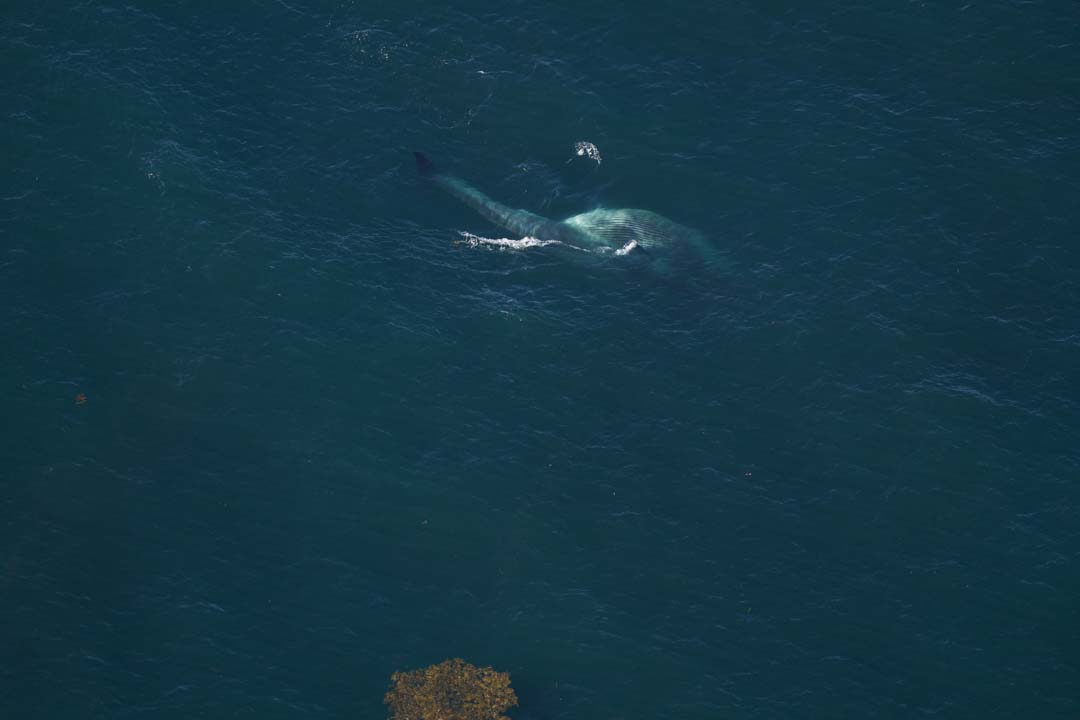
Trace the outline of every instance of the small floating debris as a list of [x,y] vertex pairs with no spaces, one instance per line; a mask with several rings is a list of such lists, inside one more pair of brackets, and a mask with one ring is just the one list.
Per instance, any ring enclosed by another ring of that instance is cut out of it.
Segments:
[[87,396],[81,392],[76,395],[74,400],[76,405],[83,405],[87,403]]
[[599,151],[596,145],[590,142],[584,141],[577,141],[574,146],[575,155],[582,157],[587,157],[595,162],[599,165],[602,159]]

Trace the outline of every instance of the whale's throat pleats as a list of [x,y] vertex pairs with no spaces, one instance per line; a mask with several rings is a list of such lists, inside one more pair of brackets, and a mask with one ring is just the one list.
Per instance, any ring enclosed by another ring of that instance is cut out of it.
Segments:
[[612,247],[622,247],[632,242],[646,248],[660,246],[692,236],[696,231],[676,223],[662,216],[647,210],[633,209],[598,209],[590,212],[574,216],[562,222]]

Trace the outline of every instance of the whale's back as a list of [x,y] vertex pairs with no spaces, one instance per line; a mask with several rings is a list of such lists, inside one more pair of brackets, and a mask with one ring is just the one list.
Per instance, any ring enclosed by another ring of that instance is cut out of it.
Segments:
[[616,255],[646,256],[654,266],[672,267],[682,258],[711,265],[716,257],[716,250],[699,231],[682,225],[649,210],[599,208],[558,222],[520,209],[512,208],[496,201],[460,178],[442,172],[421,152],[414,155],[418,172],[495,224],[523,238],[531,238],[547,244],[556,243],[589,252],[612,252]]

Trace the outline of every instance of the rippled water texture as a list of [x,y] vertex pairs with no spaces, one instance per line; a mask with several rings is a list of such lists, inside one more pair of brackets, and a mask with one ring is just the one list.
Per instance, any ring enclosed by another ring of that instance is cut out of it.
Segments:
[[[390,674],[457,656],[509,672],[521,701],[513,718],[1075,718],[1080,710],[1077,453],[1080,334],[1077,276],[1077,5],[1066,3],[610,3],[396,4],[288,2],[174,6],[24,3],[0,18],[3,109],[0,119],[0,366],[6,420],[0,442],[0,713],[10,718],[381,718]],[[509,234],[416,174],[415,150],[510,207],[559,220],[600,208],[643,208],[700,231],[722,262],[657,275],[632,252],[585,257]]]

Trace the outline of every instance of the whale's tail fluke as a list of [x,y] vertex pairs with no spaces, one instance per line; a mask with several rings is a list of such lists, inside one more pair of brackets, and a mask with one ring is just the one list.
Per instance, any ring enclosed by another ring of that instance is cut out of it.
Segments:
[[423,154],[419,152],[413,152],[416,162],[418,171],[421,176],[426,177],[430,177],[436,173],[435,165]]

